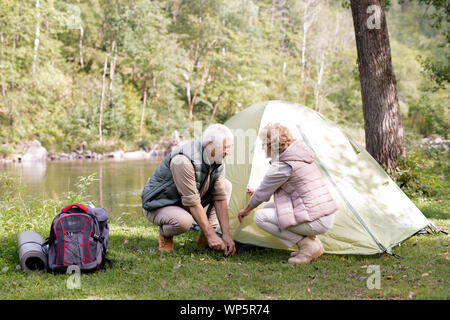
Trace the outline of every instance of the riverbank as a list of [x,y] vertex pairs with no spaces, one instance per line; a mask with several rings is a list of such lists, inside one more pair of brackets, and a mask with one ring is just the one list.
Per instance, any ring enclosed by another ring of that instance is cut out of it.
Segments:
[[[176,139],[172,139],[149,144],[149,146],[132,151],[117,150],[109,152],[99,152],[91,151],[85,143],[81,148],[68,153],[64,152],[49,152],[42,145],[39,140],[35,140],[27,142],[23,142],[15,148],[23,151],[4,155],[0,152],[0,163],[20,163],[25,162],[30,163],[44,161],[60,161],[81,160],[85,159],[90,160],[160,160],[173,150],[173,148],[184,143]],[[450,140],[443,139],[439,137],[418,139],[414,144],[418,144],[421,148],[431,150],[442,150],[448,152],[450,151]],[[359,137],[358,142],[364,147],[363,137]]]
[[0,163],[31,163],[47,161],[62,161],[81,160],[85,159],[92,160],[115,160],[119,161],[126,160],[159,160],[163,158],[172,151],[174,147],[178,146],[182,142],[173,139],[163,142],[154,143],[147,147],[132,151],[117,150],[115,151],[102,153],[92,151],[85,147],[68,153],[64,152],[58,152],[52,153],[48,152],[46,148],[42,146],[39,140],[36,139],[30,142],[26,142],[22,143],[19,149],[23,150],[22,152],[5,155],[0,154]]

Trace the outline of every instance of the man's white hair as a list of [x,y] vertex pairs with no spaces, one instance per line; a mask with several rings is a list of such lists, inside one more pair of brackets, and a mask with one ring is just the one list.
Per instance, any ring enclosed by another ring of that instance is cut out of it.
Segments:
[[224,125],[220,124],[212,124],[205,129],[201,138],[202,145],[205,146],[210,142],[221,142],[225,139],[228,138],[232,141],[234,137],[230,129]]

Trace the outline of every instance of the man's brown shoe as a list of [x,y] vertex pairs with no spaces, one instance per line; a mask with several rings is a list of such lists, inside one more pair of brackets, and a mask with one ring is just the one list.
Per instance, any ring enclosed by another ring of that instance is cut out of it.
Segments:
[[160,252],[165,251],[173,251],[174,247],[173,237],[166,238],[160,234],[159,237],[158,241],[159,243],[159,250]]

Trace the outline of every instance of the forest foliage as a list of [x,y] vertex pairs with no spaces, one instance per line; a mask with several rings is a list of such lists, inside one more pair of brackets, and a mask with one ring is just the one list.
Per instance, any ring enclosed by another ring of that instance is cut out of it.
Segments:
[[[0,154],[14,153],[22,141],[38,138],[50,152],[71,151],[86,143],[92,151],[109,151],[115,149],[134,149],[171,136],[174,130],[192,132],[194,121],[201,121],[205,125],[212,122],[223,122],[237,112],[254,103],[272,99],[299,102],[319,111],[327,117],[349,127],[363,127],[360,86],[352,16],[344,1],[310,0],[85,0],[74,1],[60,0],[0,0]],[[404,126],[411,134],[448,136],[450,122],[448,108],[448,9],[442,1],[418,0],[391,0],[387,13],[393,62]]]

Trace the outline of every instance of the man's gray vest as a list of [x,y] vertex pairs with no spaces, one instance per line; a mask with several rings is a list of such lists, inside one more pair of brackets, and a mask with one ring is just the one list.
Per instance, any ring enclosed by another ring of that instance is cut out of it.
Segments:
[[[174,156],[181,154],[187,157],[191,162],[194,168],[196,181],[197,190],[200,190],[205,182],[208,175],[210,174],[210,181],[209,183],[208,192],[211,190],[215,182],[220,175],[223,169],[223,164],[218,164],[214,163],[210,165],[207,159],[205,149],[199,140],[196,140],[179,147],[172,151],[161,163],[152,175],[148,180],[142,192],[142,207],[149,212],[165,206],[173,205],[177,205],[181,206],[181,196],[178,191],[174,182],[170,168],[170,162]],[[214,166],[213,170],[210,172],[211,165]]]

